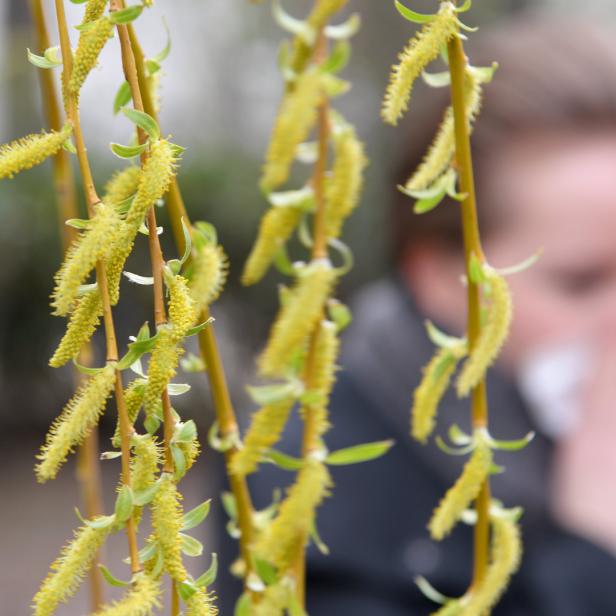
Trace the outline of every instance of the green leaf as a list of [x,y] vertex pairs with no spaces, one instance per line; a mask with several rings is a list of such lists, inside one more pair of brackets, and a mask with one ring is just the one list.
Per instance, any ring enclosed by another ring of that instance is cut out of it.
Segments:
[[487,281],[487,278],[484,271],[482,263],[478,259],[474,252],[471,252],[469,261],[468,266],[468,272],[470,280],[475,284],[480,284]]
[[301,189],[276,192],[269,193],[267,197],[270,204],[275,207],[297,207],[306,211],[312,210],[314,206],[314,189],[310,186],[306,186]]
[[236,445],[239,439],[237,432],[234,432],[225,436],[221,436],[219,432],[219,425],[217,421],[214,421],[208,432],[208,444],[216,451],[223,453],[227,451]]
[[416,576],[414,580],[420,591],[425,597],[434,602],[440,604],[444,604],[452,599],[446,596],[439,592],[422,576]]
[[237,520],[237,507],[234,495],[230,492],[226,491],[221,494],[221,501],[224,508],[228,516],[232,520]]
[[276,254],[273,262],[277,270],[282,274],[291,276],[295,274],[295,268],[290,260],[285,246],[281,245]]
[[254,558],[254,562],[255,570],[260,579],[268,586],[275,583],[278,578],[277,574],[276,569],[272,564],[265,560],[257,558]]
[[203,372],[206,371],[206,367],[205,363],[202,358],[192,353],[188,353],[187,356],[181,359],[180,362],[181,367],[184,372],[189,373]]
[[465,0],[463,4],[456,8],[455,11],[460,13],[468,11],[471,8],[472,4],[472,0]]
[[192,250],[192,240],[189,228],[187,226],[183,216],[181,218],[181,222],[184,239],[185,248],[184,253],[180,261],[181,266],[185,264],[189,257]]
[[[55,58],[51,53],[49,58],[47,56],[48,49],[45,53],[45,56],[40,56],[32,53],[28,47],[27,52],[27,56],[30,63],[39,68],[45,69],[49,69],[54,68],[62,64],[61,60]],[[49,48],[52,49],[58,49],[56,48]]]
[[394,443],[393,439],[357,445],[330,453],[325,460],[326,463],[332,465],[345,465],[359,463],[375,459],[380,457],[387,453]]
[[178,396],[188,392],[192,387],[188,384],[184,383],[170,383],[167,387],[168,394],[171,396]]
[[103,370],[106,367],[90,367],[79,364],[76,358],[74,358],[73,363],[78,371],[83,374],[90,375],[95,375]]
[[437,88],[442,87],[449,86],[451,82],[451,76],[449,71],[445,71],[437,73],[429,73],[423,70],[422,77],[426,84],[432,87]]
[[138,491],[134,493],[134,506],[143,506],[151,502],[156,494],[159,488],[158,481],[152,485],[142,490]]
[[132,99],[132,93],[128,81],[124,81],[119,88],[114,99],[113,107],[113,111],[114,115],[118,113],[120,109],[129,103]]
[[330,299],[327,303],[327,309],[330,318],[336,326],[337,332],[340,332],[346,328],[352,321],[352,314],[348,306],[335,299]]
[[435,14],[424,14],[416,12],[403,5],[399,0],[395,0],[395,6],[398,11],[404,18],[413,23],[419,24],[423,24],[428,23],[435,18]]
[[71,3],[76,4],[83,4],[87,2],[89,0],[70,0]]
[[236,603],[234,611],[234,616],[250,616],[251,612],[251,602],[250,595],[244,592],[239,598]]
[[460,338],[447,335],[435,326],[430,320],[426,320],[425,323],[427,334],[432,343],[441,348],[454,349],[466,344],[466,340],[464,338]]
[[134,158],[142,154],[146,150],[148,146],[148,142],[139,145],[129,146],[111,142],[110,144],[110,148],[114,154],[118,157],[122,159],[129,159]]
[[100,529],[107,528],[116,522],[116,515],[108,515],[106,516],[98,516],[91,520],[83,520],[84,524],[91,528],[96,529]]
[[170,32],[166,21],[163,17],[163,25],[166,31],[167,35],[167,41],[165,46],[161,52],[152,57],[152,61],[153,60],[158,63],[162,63],[168,56],[171,50],[171,41]]
[[144,6],[142,5],[134,5],[115,11],[110,11],[109,18],[112,23],[122,25],[127,24],[133,21],[140,16],[143,10]]
[[247,386],[246,390],[253,401],[259,405],[264,405],[273,404],[284,401],[297,398],[302,392],[302,385],[300,381],[292,381],[283,383],[260,386]]
[[414,212],[417,214],[423,214],[428,212],[432,210],[438,206],[442,201],[446,194],[446,190],[443,190],[436,195],[437,196],[419,199],[414,206]]
[[134,500],[132,489],[128,485],[124,485],[120,490],[115,502],[115,516],[118,522],[125,522],[131,516],[133,508]]
[[81,230],[87,229],[91,220],[87,219],[72,218],[65,221],[65,225],[69,226],[76,229]]
[[529,257],[517,264],[506,268],[495,268],[498,273],[503,276],[511,275],[517,273],[524,271],[534,265],[543,254],[543,247]]
[[156,334],[150,338],[138,339],[134,342],[128,344],[128,350],[118,363],[117,368],[120,370],[124,370],[129,368],[146,353],[150,352],[154,348],[158,335]]
[[344,69],[347,65],[351,56],[351,46],[347,40],[342,40],[337,42],[328,58],[321,64],[320,69],[321,71],[333,74],[337,73]]
[[351,86],[350,82],[340,78],[330,73],[324,73],[322,77],[322,82],[325,92],[331,99],[342,95],[346,93],[350,90]]
[[336,269],[338,276],[342,276],[348,273],[352,269],[354,262],[353,254],[350,248],[343,242],[337,238],[330,238],[328,241],[328,245],[342,257],[342,264],[338,267]]
[[184,454],[181,448],[175,444],[171,444],[170,447],[174,464],[174,475],[176,480],[180,480],[184,476],[186,472],[186,459]]
[[182,552],[188,556],[192,557],[196,557],[201,555],[203,551],[203,546],[201,542],[193,537],[190,536],[183,533],[179,533],[181,540],[181,546]]
[[180,582],[177,586],[178,592],[183,601],[187,601],[196,593],[198,589],[195,583],[187,580]]
[[189,443],[193,441],[197,436],[197,429],[194,420],[189,420],[186,422],[182,422],[175,428],[174,433],[172,440],[173,443]]
[[197,586],[206,588],[214,583],[216,579],[218,571],[218,558],[216,553],[212,553],[211,562],[210,567],[194,582]]
[[448,432],[449,439],[456,445],[461,446],[469,445],[473,441],[473,437],[461,430],[457,424],[452,424]]
[[361,16],[357,13],[353,13],[344,23],[337,25],[329,25],[324,28],[324,33],[326,37],[336,40],[347,40],[356,34],[359,30],[361,26]]
[[311,527],[310,533],[310,537],[319,551],[324,555],[329,555],[330,551],[328,547],[321,538],[316,525],[316,521],[313,520]]
[[153,415],[148,415],[144,421],[144,426],[146,430],[150,435],[154,435],[158,430],[160,426],[161,421],[157,417]]
[[129,281],[135,284],[147,286],[150,286],[154,284],[154,278],[150,276],[141,276],[124,270],[123,274]]
[[510,451],[517,451],[522,449],[528,445],[535,437],[535,432],[531,431],[522,438],[514,440],[497,440],[488,436],[487,441],[488,444],[491,448],[496,449]]
[[101,564],[98,565],[98,566],[104,578],[110,585],[118,587],[125,587],[131,585],[131,580],[127,581],[123,581],[113,576],[107,567]]
[[150,76],[156,74],[159,70],[160,72],[161,67],[160,63],[152,59],[147,59],[149,60],[145,60],[145,66],[147,71]]
[[213,317],[209,317],[207,320],[200,324],[196,326],[189,329],[185,337],[189,337],[197,334],[215,321]]
[[209,514],[211,505],[211,499],[208,499],[199,505],[183,515],[183,522],[180,530],[183,531],[189,530],[199,525]]
[[118,458],[122,456],[122,452],[120,451],[107,451],[100,454],[100,460],[109,460]]
[[[146,544],[138,553],[140,561],[143,563],[145,563],[154,557],[159,549],[159,544],[155,541],[151,541]],[[130,558],[127,558],[125,562],[130,565]]]
[[281,5],[280,0],[274,0],[272,4],[272,12],[274,19],[280,27],[291,33],[296,35],[304,41],[307,45],[312,46],[316,40],[316,31],[306,22],[293,17],[284,10]]
[[446,444],[442,437],[437,436],[435,440],[438,448],[449,455],[454,455],[456,456],[465,455],[472,451],[475,447],[475,443],[473,442],[465,446],[457,448],[454,448]]
[[285,470],[293,471],[301,469],[303,465],[303,460],[283,453],[274,449],[269,449],[264,456],[264,460],[273,464]]
[[498,62],[493,62],[491,66],[485,67],[479,67],[469,66],[468,68],[479,82],[483,84],[491,82],[496,71],[499,67]]
[[136,125],[147,133],[152,141],[157,141],[160,137],[160,129],[157,122],[151,116],[144,112],[126,107],[123,107],[122,111],[126,117]]

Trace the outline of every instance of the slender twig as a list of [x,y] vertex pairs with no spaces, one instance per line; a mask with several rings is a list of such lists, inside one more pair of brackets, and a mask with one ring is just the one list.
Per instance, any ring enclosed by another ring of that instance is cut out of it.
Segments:
[[[70,94],[67,87],[67,114],[72,123],[79,165],[89,216],[93,216],[93,208],[100,201],[95,188],[81,127],[79,109],[75,95]],[[106,361],[118,361],[118,349],[104,264],[99,262],[96,267],[96,279],[103,306],[103,315],[106,343]],[[125,404],[121,372],[116,370],[115,397],[119,418],[121,441],[122,463],[122,483],[130,486],[130,444],[131,428]],[[63,79],[65,84],[69,83],[72,66],[72,53],[63,0],[55,0],[55,5],[63,67]],[[131,569],[134,574],[141,570],[138,552],[137,539],[134,518],[131,516],[126,523]]]

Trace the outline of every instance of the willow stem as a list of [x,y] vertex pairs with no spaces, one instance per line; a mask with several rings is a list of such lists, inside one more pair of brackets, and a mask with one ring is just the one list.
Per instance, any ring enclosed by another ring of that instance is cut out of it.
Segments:
[[[461,38],[453,37],[448,44],[448,51],[451,80],[451,92],[455,126],[456,162],[461,192],[467,195],[461,205],[462,223],[467,274],[468,311],[467,326],[469,345],[471,351],[475,345],[481,329],[480,312],[480,286],[473,282],[470,273],[471,254],[481,262],[485,261],[480,241],[469,130],[465,100],[465,75],[467,62]],[[473,586],[478,585],[485,577],[489,561],[489,521],[490,491],[489,480],[485,480],[475,504],[477,519],[474,534],[474,557]],[[488,411],[485,378],[472,391],[471,406],[472,424],[475,429],[488,427]]]
[[[89,218],[93,215],[95,205],[100,202],[94,184],[81,127],[77,98],[67,90],[72,68],[72,53],[63,0],[55,0],[55,5],[61,52],[63,63],[63,83],[64,83],[68,117],[72,122],[81,177],[87,204]],[[105,269],[103,262],[98,262],[96,268],[96,279],[103,306],[103,316],[106,344],[107,361],[118,361],[118,349]],[[115,396],[120,425],[122,460],[122,483],[130,486],[130,445],[131,429],[125,404],[121,372],[116,369]],[[131,564],[131,569],[134,574],[141,570],[138,551],[135,523],[132,515],[127,521],[126,526]]]

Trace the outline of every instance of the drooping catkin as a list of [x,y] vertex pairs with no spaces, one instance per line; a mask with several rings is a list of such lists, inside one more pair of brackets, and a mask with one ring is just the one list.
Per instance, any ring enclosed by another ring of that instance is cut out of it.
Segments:
[[275,565],[280,572],[286,571],[290,566],[295,558],[297,549],[302,548],[314,521],[316,509],[327,495],[332,484],[331,478],[327,467],[322,463],[312,459],[307,459],[302,468],[298,473],[296,481],[290,488],[286,497],[280,506],[278,514],[274,520],[265,528],[258,538],[254,547],[255,554]]
[[411,432],[414,439],[424,443],[433,431],[435,426],[435,422],[438,406],[449,385],[451,377],[455,370],[459,359],[466,352],[462,346],[458,349],[446,348],[440,348],[423,370],[423,376],[421,381],[414,391],[411,415]]
[[289,607],[290,597],[290,587],[282,582],[277,582],[266,587],[262,594],[259,602],[254,607],[254,616],[284,616],[285,609]]
[[322,313],[324,304],[335,283],[337,274],[328,261],[315,261],[301,272],[288,300],[281,308],[274,323],[265,349],[259,359],[259,370],[263,376],[283,376],[289,362],[297,350],[314,328]]
[[519,568],[522,552],[522,544],[518,525],[511,520],[494,517],[492,521],[493,536],[492,541],[492,558],[486,574],[482,581],[473,590],[468,601],[459,616],[473,616],[486,613],[495,605],[507,587],[511,577]]
[[98,261],[105,260],[108,256],[118,238],[120,222],[119,215],[113,206],[101,202],[95,208],[95,212],[86,229],[73,243],[68,250],[63,263],[55,276],[55,286],[52,296],[52,306],[56,315],[65,315],[69,313],[78,295],[79,288],[84,282],[95,267]]
[[46,441],[37,457],[40,461],[35,468],[38,481],[43,482],[49,479],[53,479],[71,451],[80,444],[97,422],[105,407],[106,402],[113,389],[115,381],[115,363],[109,363],[82,385],[65,407],[59,417],[54,421],[47,434]]
[[193,268],[189,286],[191,296],[194,302],[197,314],[201,313],[205,308],[218,298],[224,286],[228,271],[228,262],[225,254],[221,246],[210,243],[194,251],[192,263]]
[[70,317],[66,331],[48,364],[52,367],[60,367],[77,355],[83,347],[91,338],[96,330],[103,312],[102,302],[98,288],[89,291],[79,298],[76,306]]
[[440,609],[435,612],[433,612],[431,616],[460,616],[463,608],[461,602],[455,599],[446,602]]
[[78,44],[74,55],[73,66],[70,78],[68,84],[69,90],[74,96],[78,95],[84,82],[91,71],[97,64],[99,55],[106,43],[113,33],[113,25],[108,17],[102,16],[96,20],[86,29],[80,33]]
[[153,436],[147,434],[140,435],[136,434],[132,437],[134,456],[132,457],[131,476],[131,486],[134,492],[138,492],[147,489],[155,483],[161,456],[160,448]]
[[286,181],[299,144],[306,140],[317,119],[317,108],[322,99],[322,75],[314,68],[299,75],[296,81],[294,89],[285,94],[274,125],[260,184],[262,191],[269,192],[275,189]]
[[136,193],[138,187],[141,174],[141,167],[134,166],[130,166],[113,174],[105,186],[105,196],[103,200],[107,203],[118,205]]
[[478,443],[455,484],[449,489],[435,510],[428,525],[432,538],[436,540],[441,540],[451,531],[464,511],[478,495],[482,485],[488,476],[492,462],[492,451],[485,443]]
[[162,551],[165,569],[172,579],[179,583],[187,579],[187,573],[182,562],[181,549],[181,539],[179,535],[182,525],[182,508],[179,501],[180,496],[177,490],[173,476],[169,473],[163,473],[160,480],[160,485],[152,503],[152,524],[154,533]]
[[58,151],[71,135],[72,125],[68,123],[59,131],[44,132],[33,134],[0,146],[0,179],[11,178],[18,173],[38,165]]
[[357,206],[363,185],[363,171],[368,163],[363,144],[358,138],[353,128],[349,126],[334,138],[334,150],[335,156],[331,179],[327,189],[326,200],[325,219],[326,235],[330,238],[336,238],[340,235],[342,224]]
[[457,392],[460,397],[467,396],[470,392],[484,377],[487,370],[496,358],[508,335],[512,317],[512,303],[509,289],[505,278],[494,271],[490,270],[486,272],[490,287],[491,301],[487,314],[487,319],[480,332],[479,336],[457,379],[456,386]]
[[278,442],[285,426],[295,400],[291,398],[263,406],[253,414],[250,425],[243,440],[243,447],[234,454],[231,463],[231,472],[238,476],[244,476],[255,471],[264,453]]
[[65,602],[76,593],[80,584],[89,571],[99,549],[104,542],[110,531],[110,527],[96,529],[86,525],[75,531],[73,540],[63,548],[59,556],[51,566],[50,571],[33,600],[34,616],[50,616],[54,614],[59,604]]
[[186,616],[217,616],[218,610],[215,604],[215,597],[213,594],[209,594],[202,588],[198,588],[197,592],[190,597],[185,603],[186,607]]
[[428,64],[438,57],[442,46],[457,33],[459,27],[454,5],[448,1],[443,1],[437,15],[422,27],[420,31],[410,40],[406,47],[399,55],[399,63],[392,67],[391,75],[382,106],[382,117],[385,122],[395,125],[408,108],[414,83]]
[[[450,105],[446,111],[435,137],[421,163],[405,184],[405,190],[410,191],[420,191],[428,188],[449,168],[455,153],[455,126],[453,110]],[[480,111],[482,99],[482,91],[481,82],[473,71],[465,71],[465,106],[469,129],[472,130],[473,122]]]
[[160,582],[156,580],[144,573],[140,573],[136,578],[132,586],[122,599],[102,608],[93,614],[93,616],[150,616],[156,608],[160,608],[160,603],[159,599],[161,592]]
[[101,17],[105,10],[109,0],[88,0],[85,9],[84,16],[82,21],[82,25],[88,23],[97,19]]
[[176,275],[167,279],[167,287],[169,291],[169,322],[172,328],[175,339],[178,342],[182,340],[188,331],[195,323],[197,319],[197,312],[195,302],[189,289],[188,282],[182,275]]
[[250,285],[255,284],[261,280],[269,268],[280,248],[285,244],[299,224],[303,214],[302,209],[295,207],[271,207],[266,213],[261,220],[257,237],[245,265],[241,280],[244,285]]
[[178,443],[178,446],[182,452],[184,456],[185,464],[185,471],[189,471],[197,459],[200,453],[201,449],[200,443],[197,436],[191,440],[187,442]]
[[[124,390],[124,401],[128,418],[130,425],[134,425],[140,409],[143,403],[143,399],[145,390],[145,381],[141,377],[132,381]],[[118,420],[114,434],[112,438],[112,443],[114,447],[120,447],[121,441],[121,437],[120,424]]]

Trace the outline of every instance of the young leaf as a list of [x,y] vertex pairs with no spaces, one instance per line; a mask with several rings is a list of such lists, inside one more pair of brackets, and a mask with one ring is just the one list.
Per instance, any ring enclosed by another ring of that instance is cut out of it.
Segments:
[[183,601],[187,601],[196,593],[198,589],[195,583],[188,580],[185,580],[177,585],[178,592]]
[[280,0],[275,0],[272,4],[272,9],[273,17],[280,27],[298,36],[308,45],[313,45],[316,40],[316,31],[307,22],[297,19],[288,14],[281,6]]
[[347,465],[372,460],[380,457],[387,453],[394,443],[393,440],[380,441],[358,445],[336,451],[331,453],[326,457],[325,462],[331,465]]
[[150,276],[141,276],[124,270],[123,275],[132,283],[146,286],[150,286],[154,284],[154,278]]
[[183,523],[181,529],[183,531],[189,530],[199,525],[208,515],[210,511],[211,501],[210,499],[207,500],[183,515]]
[[123,581],[113,576],[107,567],[101,564],[98,565],[98,566],[104,578],[110,585],[118,587],[125,587],[130,585],[132,581]]
[[28,47],[27,52],[28,59],[30,63],[39,68],[45,69],[49,69],[54,68],[62,64],[61,60],[57,59],[51,53],[49,58],[47,56],[47,52],[45,52],[45,56],[40,56],[32,53]]
[[196,438],[197,434],[197,429],[194,420],[189,420],[189,421],[181,423],[176,427],[172,440],[172,442],[177,443],[187,443],[191,442]]
[[154,483],[154,484],[143,490],[134,493],[134,506],[143,506],[151,502],[159,488],[159,483]]
[[112,142],[110,144],[110,148],[114,154],[118,157],[122,159],[130,159],[138,156],[144,152],[148,146],[148,143],[146,142],[142,144],[133,146],[128,146]]
[[118,522],[124,522],[131,516],[134,502],[134,498],[132,490],[129,485],[123,485],[116,499],[115,508],[115,516]]
[[203,546],[201,542],[193,537],[190,536],[183,533],[180,533],[179,535],[181,539],[181,546],[182,552],[188,556],[192,557],[196,557],[201,555],[203,551]]
[[293,457],[283,453],[274,449],[269,449],[265,455],[264,460],[272,463],[285,470],[293,471],[301,469],[303,465],[303,459]]
[[142,13],[143,9],[143,5],[134,5],[115,11],[111,11],[109,17],[110,21],[115,24],[123,25],[131,22],[135,20]]
[[246,389],[252,400],[259,405],[264,405],[273,404],[298,397],[301,393],[301,382],[297,381],[261,386],[257,387],[253,386],[247,386]]
[[434,14],[422,14],[414,11],[403,5],[399,0],[395,0],[395,4],[396,8],[402,17],[413,23],[420,24],[424,24],[429,22],[433,20],[435,16]]
[[128,81],[124,81],[119,88],[114,99],[113,107],[113,111],[114,115],[118,113],[120,109],[129,103],[132,99],[132,93]]
[[344,23],[337,25],[329,25],[324,28],[324,33],[326,37],[336,40],[347,40],[353,36],[358,32],[361,25],[361,18],[359,14],[353,13]]
[[136,125],[147,133],[152,141],[157,141],[160,137],[160,129],[157,122],[152,117],[146,113],[141,111],[125,107],[121,110],[126,117]]
[[198,586],[207,587],[212,585],[215,581],[217,576],[218,568],[218,558],[216,553],[212,553],[212,558],[210,566],[194,583]]

